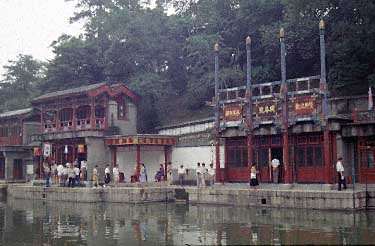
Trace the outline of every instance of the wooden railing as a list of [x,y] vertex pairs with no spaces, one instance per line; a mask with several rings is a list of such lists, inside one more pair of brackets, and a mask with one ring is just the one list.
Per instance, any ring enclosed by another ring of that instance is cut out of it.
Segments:
[[105,118],[98,118],[94,119],[94,126],[92,127],[91,123],[91,119],[80,119],[75,121],[77,122],[71,121],[61,121],[57,123],[56,122],[50,123],[52,122],[45,123],[43,124],[44,128],[43,129],[43,133],[59,132],[77,130],[101,129],[105,129]]
[[14,136],[10,137],[0,137],[0,146],[15,145],[22,145],[22,137],[16,136],[17,137]]

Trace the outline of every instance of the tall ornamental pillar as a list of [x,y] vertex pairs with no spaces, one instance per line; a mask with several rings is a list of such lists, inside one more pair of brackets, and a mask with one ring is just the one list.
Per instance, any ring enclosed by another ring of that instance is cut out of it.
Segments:
[[331,165],[330,154],[331,156],[330,144],[328,115],[327,94],[326,71],[326,62],[325,39],[325,27],[324,22],[322,19],[319,23],[320,43],[320,53],[321,71],[321,75],[320,86],[322,93],[322,125],[324,128],[323,140],[324,142],[324,161],[325,173],[324,171],[325,183],[332,183]]
[[249,174],[251,168],[253,164],[253,150],[252,146],[253,146],[252,140],[253,136],[252,132],[253,128],[253,122],[252,117],[253,113],[252,96],[252,91],[251,84],[252,86],[251,75],[251,68],[252,70],[251,63],[251,39],[249,35],[246,39],[247,64],[247,74],[246,95],[246,99],[248,103],[247,112],[246,119],[247,117],[247,144],[248,158],[248,162]]
[[216,146],[215,150],[216,158],[216,182],[220,182],[223,181],[221,176],[220,167],[220,112],[219,91],[219,87],[218,72],[219,66],[218,61],[218,57],[219,45],[216,43],[214,47],[215,67],[214,78],[215,76],[215,105],[216,103],[215,120],[216,140]]
[[285,32],[282,27],[280,30],[280,40],[281,62],[281,77],[282,81],[281,90],[283,106],[283,115],[282,119],[283,131],[283,155],[284,177],[284,182],[288,184],[292,183],[292,179],[291,170],[292,170],[289,165],[289,141],[288,134],[289,136],[288,111],[288,88],[286,80],[286,64],[285,57],[286,59],[285,40]]

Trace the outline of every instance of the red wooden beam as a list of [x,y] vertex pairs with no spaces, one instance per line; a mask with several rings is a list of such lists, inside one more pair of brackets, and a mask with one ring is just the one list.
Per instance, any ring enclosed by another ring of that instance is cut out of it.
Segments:
[[167,175],[168,175],[167,171],[168,171],[167,167],[168,163],[168,151],[167,146],[164,146],[164,174],[165,172],[164,178],[165,182],[168,178]]
[[140,145],[136,145],[136,173],[138,181],[140,180],[140,163],[141,159],[140,154]]

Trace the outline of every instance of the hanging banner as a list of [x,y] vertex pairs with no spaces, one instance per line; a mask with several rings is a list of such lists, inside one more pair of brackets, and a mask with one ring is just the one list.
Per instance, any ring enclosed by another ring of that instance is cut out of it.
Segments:
[[34,147],[33,150],[34,156],[40,156],[41,155],[41,151],[40,147]]
[[78,153],[85,153],[85,145],[83,144],[78,144]]
[[49,143],[44,143],[43,146],[43,153],[44,157],[50,157],[51,155],[52,145]]

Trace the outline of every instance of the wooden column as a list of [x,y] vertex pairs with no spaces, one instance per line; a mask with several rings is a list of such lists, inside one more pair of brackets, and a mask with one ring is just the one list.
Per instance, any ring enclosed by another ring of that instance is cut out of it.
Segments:
[[42,107],[41,112],[41,120],[40,133],[44,133],[44,110]]
[[95,129],[95,99],[93,98],[91,98],[90,105],[90,121],[91,129]]
[[140,164],[141,160],[140,153],[140,145],[136,145],[136,173],[138,181],[140,180]]
[[112,154],[113,156],[112,157],[113,165],[114,167],[117,163],[117,146],[113,146],[112,149]]
[[77,119],[76,110],[77,112],[76,107],[73,107],[73,111],[72,124],[73,129],[76,130],[77,126]]
[[168,163],[168,146],[164,146],[164,174],[165,172],[164,178],[165,182],[168,178],[168,174],[167,172],[168,170],[167,171]]
[[60,110],[56,110],[55,112],[56,112],[55,118],[56,130],[59,130],[61,128],[60,121]]

